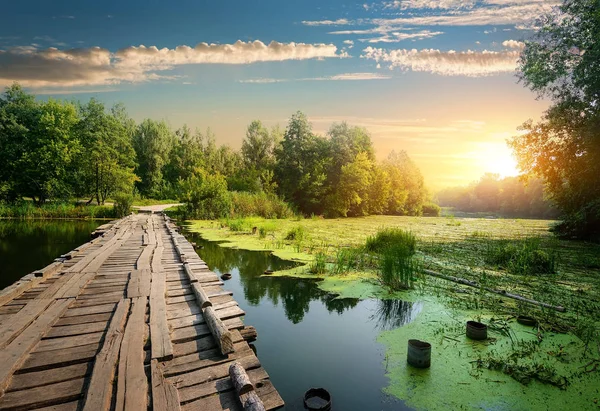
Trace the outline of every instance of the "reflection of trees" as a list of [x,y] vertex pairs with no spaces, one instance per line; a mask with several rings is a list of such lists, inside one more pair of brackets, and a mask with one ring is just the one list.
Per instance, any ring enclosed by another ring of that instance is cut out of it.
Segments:
[[90,240],[90,233],[102,223],[98,221],[32,220],[0,220],[0,266],[0,289],[4,288],[23,276],[50,263],[55,258]]
[[251,305],[258,305],[263,298],[267,298],[275,305],[282,303],[286,317],[294,324],[301,322],[308,311],[310,302],[314,300],[321,300],[330,312],[334,311],[340,314],[346,310],[355,307],[359,299],[335,299],[334,295],[329,294],[319,289],[315,280],[279,277],[259,277],[268,269],[276,271],[293,267],[297,264],[280,259],[267,252],[233,249],[221,247],[215,242],[205,241],[198,233],[186,233],[187,238],[204,247],[198,252],[209,267],[223,273],[237,268],[246,299]]
[[377,309],[370,319],[376,322],[377,327],[384,329],[393,329],[404,325],[410,323],[421,310],[422,306],[420,303],[413,303],[405,301],[393,299],[387,299],[385,300],[378,300],[377,305]]

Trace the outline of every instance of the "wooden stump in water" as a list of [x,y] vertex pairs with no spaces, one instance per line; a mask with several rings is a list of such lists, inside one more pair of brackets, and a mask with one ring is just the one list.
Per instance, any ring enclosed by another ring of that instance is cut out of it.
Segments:
[[257,331],[255,327],[251,326],[245,326],[244,328],[240,330],[240,333],[245,341],[250,342],[254,342],[257,338]]

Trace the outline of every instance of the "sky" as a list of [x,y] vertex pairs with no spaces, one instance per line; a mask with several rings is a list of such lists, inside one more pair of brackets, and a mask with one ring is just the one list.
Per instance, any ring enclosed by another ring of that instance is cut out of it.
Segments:
[[64,0],[60,2],[34,1],[4,3],[0,28],[0,88],[17,81],[39,97],[86,101],[93,96],[110,106],[122,101],[134,119],[165,119],[174,129],[186,124],[191,128],[210,129],[216,134],[217,143],[240,147],[247,125],[255,119],[284,128],[291,115],[299,110],[307,114],[315,132],[325,134],[332,123],[344,121],[368,129],[380,160],[393,151],[405,150],[420,168],[430,189],[467,184],[489,171],[505,176],[518,174],[507,141],[525,120],[538,118],[549,105],[519,83],[516,74],[518,57],[525,41],[534,34],[535,20],[558,4],[550,0],[404,0],[368,2],[247,0],[243,1],[101,1]]

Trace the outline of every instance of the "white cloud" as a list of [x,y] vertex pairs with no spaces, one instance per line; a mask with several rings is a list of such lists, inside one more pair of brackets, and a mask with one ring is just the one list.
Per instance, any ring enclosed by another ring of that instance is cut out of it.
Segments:
[[358,39],[362,42],[375,43],[393,43],[398,42],[409,39],[415,39],[420,40],[435,37],[444,33],[440,31],[433,32],[428,30],[422,30],[424,31],[412,32],[394,32],[378,37],[372,38]]
[[386,75],[375,73],[364,72],[362,73],[346,73],[330,76],[308,78],[286,79],[263,78],[253,79],[239,80],[240,83],[264,84],[287,82],[310,81],[348,81],[371,80],[381,80],[390,79],[392,75]]
[[472,8],[476,2],[475,0],[395,0],[393,1],[384,2],[384,9],[398,9],[402,10],[413,9],[447,9]]
[[507,40],[502,43],[503,46],[509,48],[518,49],[522,49],[525,47],[525,43],[524,43],[520,41],[513,40],[511,39],[512,40]]
[[519,55],[519,51],[506,51],[498,52],[485,50],[481,52],[469,51],[442,51],[433,49],[413,50],[404,49],[388,51],[371,47],[367,47],[363,52],[362,58],[371,59],[378,63],[388,63],[390,68],[398,68],[405,71],[426,72],[447,76],[459,76],[478,77],[515,71]]
[[341,19],[333,20],[310,21],[302,21],[302,24],[309,26],[320,26],[339,25],[346,25],[353,24],[353,22],[348,20],[349,19],[342,18]]
[[199,64],[244,64],[290,60],[319,59],[337,57],[348,57],[346,52],[338,53],[335,44],[280,43],[274,41],[267,45],[259,41],[249,42],[239,41],[233,44],[214,44],[200,43],[196,47],[180,46],[173,49],[140,46],[122,49],[114,53],[99,47],[63,50],[52,48],[41,50],[30,46],[16,47],[0,51],[0,85],[6,85],[18,81],[29,87],[74,86],[116,84],[122,82],[137,82],[173,79],[177,77],[158,73],[180,65]]

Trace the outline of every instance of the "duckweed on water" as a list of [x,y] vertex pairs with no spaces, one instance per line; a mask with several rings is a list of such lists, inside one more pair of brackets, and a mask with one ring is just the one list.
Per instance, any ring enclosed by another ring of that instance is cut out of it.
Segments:
[[[372,259],[362,248],[369,236],[375,236],[379,227],[390,227],[413,233],[417,237],[415,256],[426,268],[548,303],[566,307],[566,313],[524,305],[500,296],[432,277],[417,280],[413,289],[399,293],[394,297],[407,301],[421,301],[423,309],[413,322],[381,333],[378,339],[386,348],[386,369],[390,382],[385,391],[417,409],[447,409],[470,408],[499,409],[547,409],[549,404],[556,409],[598,409],[600,368],[600,269],[596,263],[600,250],[599,245],[565,241],[554,241],[548,232],[551,221],[532,220],[462,219],[432,218],[375,216],[374,217],[327,220],[316,218],[302,220],[305,236],[302,242],[286,239],[287,234],[299,226],[298,221],[250,219],[250,227],[274,223],[273,230],[263,237],[246,232],[236,232],[209,221],[195,222],[191,229],[199,231],[206,239],[228,241],[222,246],[261,250],[269,249],[282,258],[306,263],[302,266],[273,274],[300,277],[321,278],[319,288],[344,297],[361,298],[393,298],[388,288],[382,287],[376,275],[377,260]],[[530,241],[546,255],[557,254],[551,275],[527,275],[527,270],[511,270],[486,261],[486,252],[490,243]],[[407,341],[410,337],[425,340],[433,345],[431,370],[410,369],[406,364]],[[486,342],[470,342],[464,335],[464,322],[473,319],[487,323],[490,337]],[[515,316],[522,313],[536,317],[541,325],[536,330],[516,323]],[[324,260],[327,273],[311,274],[308,268],[323,265]]]

